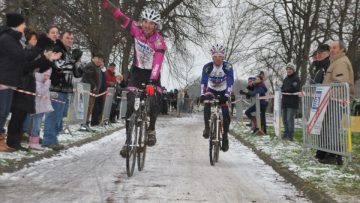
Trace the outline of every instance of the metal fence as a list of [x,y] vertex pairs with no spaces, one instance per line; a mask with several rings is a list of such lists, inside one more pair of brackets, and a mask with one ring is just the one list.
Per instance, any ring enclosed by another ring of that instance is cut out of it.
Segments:
[[349,87],[347,83],[337,83],[339,84],[323,85],[312,85],[303,87],[302,107],[303,131],[303,144],[304,150],[301,156],[307,153],[311,149],[315,149],[334,154],[343,156],[347,158],[342,170],[352,164],[352,138],[350,114],[350,104]]
[[90,84],[84,83],[80,83],[80,82],[75,84],[76,89],[74,93],[70,95],[69,103],[69,107],[67,110],[67,115],[65,119],[64,120],[64,131],[67,132],[72,135],[72,133],[70,129],[70,125],[77,124],[86,123],[86,121],[88,110],[90,95],[89,93],[91,88]]
[[107,89],[107,94],[103,96],[105,96],[105,100],[103,110],[101,121],[101,125],[103,126],[109,123],[111,110],[113,104],[114,98],[116,92],[115,88],[111,87],[110,87],[108,88]]

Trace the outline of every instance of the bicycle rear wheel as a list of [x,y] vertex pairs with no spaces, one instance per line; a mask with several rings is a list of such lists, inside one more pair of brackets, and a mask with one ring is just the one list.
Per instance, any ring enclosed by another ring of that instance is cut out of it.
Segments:
[[217,120],[215,115],[212,115],[210,121],[210,128],[209,145],[209,150],[210,164],[213,166],[215,164],[216,160],[216,127],[216,122]]
[[127,132],[127,141],[126,143],[127,149],[126,164],[127,176],[130,177],[132,176],[135,168],[136,158],[137,142],[138,126],[136,123],[136,119],[135,112],[130,118],[129,124],[126,134]]
[[137,157],[138,166],[138,170],[141,171],[144,169],[145,163],[146,153],[146,149],[147,135],[146,130],[148,126],[148,122],[146,114],[144,114],[140,123],[139,127],[138,150],[137,154],[138,158]]

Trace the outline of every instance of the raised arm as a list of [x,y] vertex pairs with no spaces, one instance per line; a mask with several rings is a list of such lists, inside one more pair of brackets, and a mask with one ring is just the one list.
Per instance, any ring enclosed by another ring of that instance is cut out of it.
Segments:
[[155,43],[155,50],[152,67],[152,72],[150,78],[150,80],[158,80],[161,72],[161,69],[164,58],[166,47],[164,40],[160,35]]
[[128,27],[130,21],[129,17],[128,17],[124,14],[122,12],[119,8],[115,7],[115,5],[111,2],[108,0],[102,0],[102,4],[101,4],[104,9],[105,9],[119,22],[123,28],[127,28],[127,25]]

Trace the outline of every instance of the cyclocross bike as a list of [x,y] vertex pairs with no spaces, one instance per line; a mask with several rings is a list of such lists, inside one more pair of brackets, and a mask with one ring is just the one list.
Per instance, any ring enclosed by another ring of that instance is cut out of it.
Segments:
[[127,138],[126,143],[127,152],[126,161],[126,168],[128,177],[132,176],[134,172],[136,161],[137,159],[138,170],[141,171],[143,170],[145,165],[146,151],[147,134],[146,129],[148,128],[149,122],[148,112],[149,106],[149,99],[146,94],[145,90],[141,89],[137,89],[131,92],[135,93],[134,111],[130,118],[128,118],[129,123],[128,128],[126,131]]
[[219,106],[219,97],[216,98],[212,100],[205,101],[205,103],[211,103],[212,105],[212,111],[210,119],[210,126],[209,147],[209,151],[210,163],[212,166],[215,165],[215,162],[218,162],[219,156],[219,152],[221,148],[221,144],[223,131],[223,121],[221,108]]

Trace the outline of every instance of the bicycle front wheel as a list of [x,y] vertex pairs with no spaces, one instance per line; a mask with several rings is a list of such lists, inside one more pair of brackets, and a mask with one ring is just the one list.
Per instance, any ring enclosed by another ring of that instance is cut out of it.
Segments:
[[217,142],[216,141],[216,130],[217,132],[216,126],[216,122],[217,120],[215,115],[212,115],[210,121],[210,128],[209,145],[209,150],[210,164],[213,166],[215,164],[216,160],[216,146]]
[[133,174],[135,167],[136,160],[137,142],[138,126],[136,123],[136,117],[134,113],[130,118],[130,119],[127,131],[127,140],[126,144],[127,148],[126,165],[126,168],[128,177],[131,177]]
[[147,135],[146,130],[148,127],[148,122],[146,114],[145,113],[142,117],[142,119],[140,122],[139,127],[138,150],[137,156],[138,156],[137,160],[138,164],[138,170],[141,171],[144,169],[145,163],[146,153],[146,149]]
[[[214,156],[215,162],[218,162],[219,158],[219,153],[221,146],[221,141],[220,137],[221,131],[221,125],[220,125],[218,126],[217,126],[215,135],[216,137],[216,141],[217,141],[214,147],[215,149],[215,153],[214,151],[215,155]],[[218,122],[218,120],[215,121]]]

